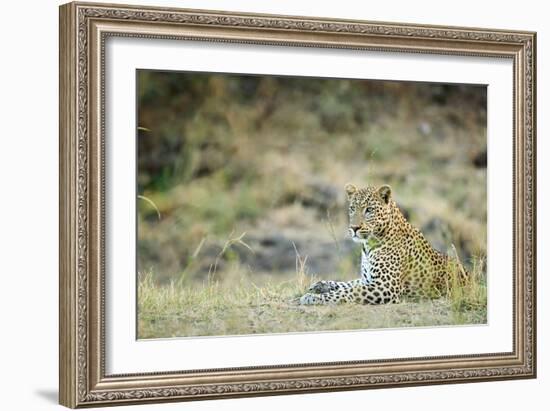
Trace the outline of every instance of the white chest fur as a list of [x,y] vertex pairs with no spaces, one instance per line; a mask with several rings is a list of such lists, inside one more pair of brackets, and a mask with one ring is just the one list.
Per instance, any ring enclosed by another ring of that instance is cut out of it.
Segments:
[[361,263],[360,267],[361,271],[361,276],[362,280],[366,283],[370,283],[372,280],[372,273],[370,261],[369,256],[369,250],[365,248],[363,248],[361,255]]

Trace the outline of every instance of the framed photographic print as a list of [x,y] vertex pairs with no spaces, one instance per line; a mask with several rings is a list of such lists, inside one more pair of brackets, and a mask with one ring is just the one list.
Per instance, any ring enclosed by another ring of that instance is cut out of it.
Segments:
[[60,403],[76,407],[465,382],[536,377],[535,91],[536,33],[525,32],[83,3],[70,3],[60,7]]

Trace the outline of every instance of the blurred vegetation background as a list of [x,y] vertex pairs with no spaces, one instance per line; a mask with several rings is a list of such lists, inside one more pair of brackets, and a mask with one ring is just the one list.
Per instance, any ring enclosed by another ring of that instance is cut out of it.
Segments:
[[258,284],[283,281],[297,272],[297,260],[306,274],[328,279],[351,279],[358,276],[359,250],[347,237],[347,213],[343,185],[349,181],[357,185],[390,184],[397,202],[412,224],[420,228],[436,248],[447,253],[453,244],[464,263],[486,258],[486,88],[482,86],[383,81],[148,71],[142,69],[138,74],[138,195],[138,248],[138,272],[148,274],[148,281],[161,285],[175,281],[190,286],[215,279],[228,284],[239,278]]

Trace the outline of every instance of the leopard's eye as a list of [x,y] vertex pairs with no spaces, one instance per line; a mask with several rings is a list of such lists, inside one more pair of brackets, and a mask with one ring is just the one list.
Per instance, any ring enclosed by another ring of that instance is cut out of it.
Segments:
[[373,211],[373,207],[369,206],[365,208],[365,214],[368,214],[372,212]]

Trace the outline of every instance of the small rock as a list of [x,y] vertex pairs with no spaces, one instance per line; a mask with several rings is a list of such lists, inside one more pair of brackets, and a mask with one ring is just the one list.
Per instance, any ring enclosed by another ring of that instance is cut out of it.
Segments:
[[486,168],[487,166],[487,152],[488,151],[484,150],[476,154],[472,160],[473,165],[477,168]]
[[434,248],[442,253],[446,254],[447,249],[450,245],[450,229],[449,224],[438,217],[435,217],[430,219],[427,223],[423,225],[421,231],[426,237]]
[[314,181],[309,183],[300,197],[300,202],[306,207],[316,208],[322,211],[324,210],[331,209],[338,205],[338,201],[340,192],[336,187],[327,183],[319,181]]
[[418,129],[421,134],[425,136],[427,136],[431,134],[432,129],[431,125],[427,122],[424,121],[419,124]]

